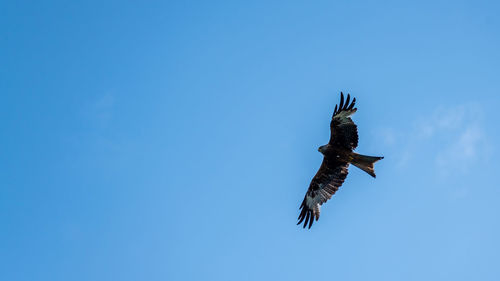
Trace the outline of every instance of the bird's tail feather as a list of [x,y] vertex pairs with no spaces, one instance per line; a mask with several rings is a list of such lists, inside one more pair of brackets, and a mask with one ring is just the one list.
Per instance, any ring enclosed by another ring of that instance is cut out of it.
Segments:
[[350,162],[355,166],[366,172],[370,175],[375,178],[376,177],[374,169],[374,163],[384,158],[385,157],[380,157],[368,156],[359,154],[352,152],[351,155],[350,159],[351,158]]

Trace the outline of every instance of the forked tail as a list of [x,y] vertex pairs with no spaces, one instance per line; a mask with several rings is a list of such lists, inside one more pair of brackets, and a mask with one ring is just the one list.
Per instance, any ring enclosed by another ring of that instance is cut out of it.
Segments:
[[376,176],[374,170],[374,163],[384,158],[385,157],[379,157],[367,156],[359,154],[352,152],[351,155],[351,160],[350,162],[355,166],[366,172],[370,175],[375,178]]

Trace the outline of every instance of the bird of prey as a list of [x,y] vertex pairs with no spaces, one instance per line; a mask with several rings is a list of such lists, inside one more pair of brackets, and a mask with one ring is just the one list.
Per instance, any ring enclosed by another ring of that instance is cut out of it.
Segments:
[[355,97],[350,104],[350,94],[344,101],[344,96],[341,91],[340,104],[335,106],[330,126],[330,139],[328,144],[319,147],[318,151],[324,155],[323,161],[318,171],[312,180],[300,207],[301,211],[299,216],[297,226],[303,222],[303,227],[311,228],[314,220],[318,221],[320,214],[320,206],[332,197],[332,196],[343,183],[348,173],[349,164],[352,164],[375,178],[374,163],[384,158],[363,155],[352,152],[358,146],[358,136],[357,127],[350,117],[358,110],[355,107]]

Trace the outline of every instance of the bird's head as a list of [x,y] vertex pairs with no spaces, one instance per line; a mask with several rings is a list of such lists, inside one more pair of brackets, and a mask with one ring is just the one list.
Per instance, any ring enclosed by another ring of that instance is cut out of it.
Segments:
[[318,148],[318,151],[323,154],[325,154],[327,150],[328,144],[327,145],[323,145]]

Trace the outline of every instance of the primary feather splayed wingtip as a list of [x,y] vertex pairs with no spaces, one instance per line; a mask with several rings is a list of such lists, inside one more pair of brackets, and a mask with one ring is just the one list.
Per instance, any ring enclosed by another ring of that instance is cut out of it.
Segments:
[[312,210],[304,207],[304,202],[299,209],[303,209],[302,210],[298,218],[299,221],[298,221],[297,225],[301,224],[304,220],[303,228],[306,228],[307,225],[309,229],[310,229],[315,219],[317,221],[319,218],[319,205],[316,210]]
[[352,102],[349,105],[350,95],[349,93],[347,96],[347,98],[345,104],[344,103],[344,95],[342,91],[341,93],[341,97],[340,101],[339,106],[335,105],[335,109],[334,109],[332,118],[335,116],[338,111],[348,110],[352,110],[354,107],[356,102],[356,98],[353,98]]

